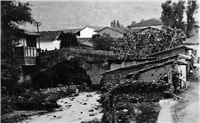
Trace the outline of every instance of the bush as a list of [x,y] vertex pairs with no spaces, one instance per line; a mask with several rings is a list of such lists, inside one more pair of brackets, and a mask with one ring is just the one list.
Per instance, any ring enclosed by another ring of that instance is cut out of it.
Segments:
[[104,91],[101,97],[100,102],[102,104],[104,113],[103,117],[102,122],[110,123],[114,121],[116,122],[123,123],[135,122],[138,123],[155,123],[160,109],[158,103],[159,100],[164,98],[166,92],[170,90],[170,85],[164,81],[154,82],[142,82],[136,81],[129,79],[127,79],[118,84],[111,86],[104,85]]
[[57,104],[57,100],[63,97],[66,97],[74,93],[75,91],[75,89],[68,89],[68,87],[56,87],[58,88],[54,88],[42,89],[38,91],[28,91],[20,96],[16,97],[14,101],[14,104],[18,110],[41,110],[45,109],[46,110],[54,108],[58,108],[59,106]]
[[5,115],[4,114],[12,112],[15,107],[11,100],[12,100],[12,97],[8,95],[2,95],[1,98],[1,115]]

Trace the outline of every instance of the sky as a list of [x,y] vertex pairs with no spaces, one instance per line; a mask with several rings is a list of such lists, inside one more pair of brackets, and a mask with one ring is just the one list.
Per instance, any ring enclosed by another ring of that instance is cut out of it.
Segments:
[[[142,19],[146,20],[152,18],[160,19],[162,10],[161,5],[166,0],[76,0],[70,1],[72,0],[67,0],[53,1],[55,0],[47,1],[35,1],[29,0],[30,6],[32,10],[33,17],[36,21],[41,22],[41,26],[39,28],[40,31],[48,31],[61,30],[75,28],[80,28],[91,25],[92,26],[98,26],[102,27],[109,26],[112,20],[119,20],[120,24],[121,24],[125,27],[131,24],[132,20],[138,22]],[[29,24],[20,27],[30,31],[37,31],[35,26]],[[19,0],[22,2],[27,2],[23,0]]]

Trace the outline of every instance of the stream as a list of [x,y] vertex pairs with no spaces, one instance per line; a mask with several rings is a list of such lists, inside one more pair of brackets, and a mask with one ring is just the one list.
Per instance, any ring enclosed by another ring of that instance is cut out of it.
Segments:
[[55,110],[54,112],[48,113],[41,115],[36,115],[31,117],[24,121],[22,122],[25,123],[32,123],[47,122],[62,123],[60,122],[67,123],[79,123],[83,121],[87,121],[95,119],[101,120],[103,113],[101,113],[102,109],[100,106],[99,102],[96,101],[100,98],[100,94],[99,94],[96,92],[80,92],[78,96],[74,97],[69,97],[61,99],[60,98],[57,102],[61,107]]

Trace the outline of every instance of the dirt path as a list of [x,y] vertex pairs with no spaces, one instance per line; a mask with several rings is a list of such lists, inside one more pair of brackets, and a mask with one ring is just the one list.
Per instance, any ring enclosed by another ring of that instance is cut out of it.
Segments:
[[59,123],[63,122],[68,123],[80,123],[81,121],[85,121],[95,119],[95,118],[100,120],[103,114],[99,112],[101,112],[101,108],[99,108],[99,103],[96,101],[100,98],[100,94],[98,94],[95,92],[83,92],[85,93],[80,93],[79,96],[75,97],[65,98],[58,100],[58,102],[57,103],[62,106],[54,112],[41,115],[38,115],[30,117],[28,120],[22,122],[24,123],[28,123],[35,122],[33,123],[46,122],[55,122]]
[[184,98],[183,100],[184,101],[180,103],[178,108],[177,115],[177,121],[175,122],[180,123],[200,123],[199,116],[200,116],[199,111],[199,84],[200,82],[199,81],[193,82],[195,81],[192,81],[189,86],[188,90],[185,91],[187,92],[182,93],[180,96]]

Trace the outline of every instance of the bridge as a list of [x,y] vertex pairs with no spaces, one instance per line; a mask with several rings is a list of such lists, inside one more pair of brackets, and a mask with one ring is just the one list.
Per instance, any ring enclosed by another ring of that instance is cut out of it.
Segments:
[[[45,73],[44,74],[50,78],[47,80],[44,77],[38,77],[37,81],[42,81],[39,79],[45,79],[44,81],[52,81],[53,79],[57,81],[58,82],[63,80],[61,80],[65,75],[65,79],[69,79],[67,77],[68,74],[73,74],[73,79],[77,79],[79,75],[80,76],[84,76],[84,73],[86,73],[91,81],[93,85],[98,85],[100,82],[101,74],[109,69],[109,67],[106,63],[106,62],[112,54],[111,52],[105,51],[96,50],[88,49],[67,48],[62,49],[44,52],[41,52],[36,61],[37,61],[37,66],[42,70],[50,70]],[[63,77],[58,77],[62,74],[63,74]],[[67,70],[62,67],[65,67],[69,70]],[[78,74],[76,76],[75,73],[76,73]],[[84,77],[87,78],[87,76]],[[62,73],[63,72],[64,72],[66,73]]]

